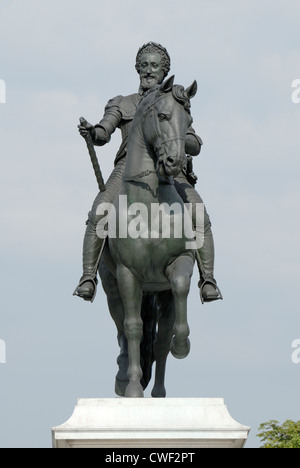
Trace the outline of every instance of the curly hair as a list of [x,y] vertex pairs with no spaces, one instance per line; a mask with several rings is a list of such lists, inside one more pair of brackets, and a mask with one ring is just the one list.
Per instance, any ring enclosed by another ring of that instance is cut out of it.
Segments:
[[136,58],[136,63],[135,67],[138,73],[140,73],[140,61],[142,54],[147,53],[158,53],[161,55],[162,59],[162,66],[164,73],[165,78],[168,74],[170,70],[170,64],[171,62],[170,57],[166,49],[161,45],[157,43],[153,42],[149,42],[149,43],[143,45],[138,51]]

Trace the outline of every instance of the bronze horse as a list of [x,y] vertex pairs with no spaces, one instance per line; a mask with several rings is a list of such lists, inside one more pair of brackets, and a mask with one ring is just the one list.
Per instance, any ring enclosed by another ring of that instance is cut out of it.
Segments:
[[[119,365],[115,390],[118,395],[129,397],[144,397],[143,391],[150,381],[152,365],[156,361],[155,383],[152,392],[152,397],[166,397],[164,382],[166,362],[169,351],[177,358],[185,358],[190,351],[189,330],[187,319],[187,300],[195,259],[195,251],[187,248],[187,240],[186,234],[174,235],[176,221],[186,214],[184,204],[173,185],[173,177],[177,176],[186,162],[185,145],[185,135],[192,121],[190,113],[190,99],[197,93],[197,85],[196,81],[187,89],[179,85],[174,85],[174,75],[157,88],[148,92],[139,105],[132,123],[128,141],[126,165],[121,190],[114,203],[115,227],[119,235],[109,236],[99,267],[99,272],[111,315],[118,329],[118,339],[121,351],[117,361]],[[163,220],[170,222],[170,231],[173,235],[165,236],[161,210],[167,209]],[[138,235],[131,227],[139,228]],[[153,210],[153,206],[159,206],[160,210]],[[166,207],[177,207],[173,211]]]

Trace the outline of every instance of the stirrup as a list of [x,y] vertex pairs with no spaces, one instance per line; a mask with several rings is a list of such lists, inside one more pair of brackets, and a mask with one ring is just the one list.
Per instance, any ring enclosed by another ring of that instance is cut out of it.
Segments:
[[[83,276],[80,281],[75,290],[73,294],[73,296],[77,296],[83,299],[92,303],[93,303],[94,300],[96,295],[97,290],[97,286],[98,282],[97,277],[87,276]],[[94,291],[92,297],[90,297],[88,298],[83,295],[78,293],[78,288],[80,288],[85,282],[90,282],[92,283],[94,287]]]
[[[219,288],[214,280],[207,279],[202,282],[201,279],[198,283],[198,286],[200,290],[200,296],[202,304],[204,304],[204,302],[211,302],[217,300],[223,300],[223,297],[221,292]],[[209,299],[205,299],[203,296],[203,289],[206,284],[208,284],[212,285],[215,289],[218,295],[219,296]]]

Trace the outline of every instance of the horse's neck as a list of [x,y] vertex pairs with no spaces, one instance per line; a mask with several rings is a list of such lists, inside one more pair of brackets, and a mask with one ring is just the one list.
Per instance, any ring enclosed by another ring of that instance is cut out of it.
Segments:
[[[127,152],[126,163],[123,180],[123,193],[129,193],[135,201],[142,202],[146,204],[154,203],[161,199],[165,199],[171,198],[175,191],[174,185],[170,184],[168,180],[157,174],[155,161],[156,157],[153,149],[146,141],[144,137],[143,128],[144,120],[143,116],[144,110],[143,101],[138,108],[131,126],[127,148]],[[146,99],[145,105],[149,104]]]
[[155,169],[153,158],[151,156],[151,150],[147,146],[141,133],[135,128],[132,132],[130,138],[128,142],[126,162],[125,171],[124,176],[125,180],[134,180],[138,179],[143,174],[147,172],[153,172]]

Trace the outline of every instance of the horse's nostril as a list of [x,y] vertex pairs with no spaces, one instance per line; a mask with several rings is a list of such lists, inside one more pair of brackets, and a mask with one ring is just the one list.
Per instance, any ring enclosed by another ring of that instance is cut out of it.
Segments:
[[174,158],[170,156],[167,158],[168,162],[170,162],[172,165],[174,162]]

